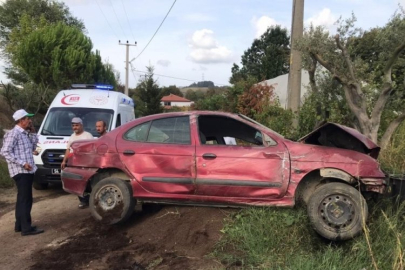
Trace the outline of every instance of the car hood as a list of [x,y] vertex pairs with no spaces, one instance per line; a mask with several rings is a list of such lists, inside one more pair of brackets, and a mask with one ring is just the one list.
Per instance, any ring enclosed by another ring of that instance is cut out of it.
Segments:
[[325,124],[316,129],[307,135],[298,140],[298,142],[309,144],[326,146],[352,150],[366,154],[376,159],[379,155],[380,147],[364,135],[352,128],[334,123],[325,123]]

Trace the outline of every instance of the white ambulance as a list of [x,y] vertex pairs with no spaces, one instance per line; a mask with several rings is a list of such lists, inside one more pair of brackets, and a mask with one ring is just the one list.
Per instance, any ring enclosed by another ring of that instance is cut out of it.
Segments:
[[37,151],[34,155],[34,160],[39,169],[36,171],[33,185],[35,189],[46,189],[49,183],[61,181],[60,175],[61,171],[60,166],[64,156],[68,140],[73,131],[71,125],[71,119],[74,117],[80,117],[83,121],[84,130],[90,132],[94,137],[98,137],[95,127],[97,121],[102,120],[106,122],[107,126],[107,130],[111,130],[123,124],[135,119],[134,107],[135,105],[133,100],[125,94],[113,91],[113,87],[109,85],[101,85],[73,84],[72,89],[60,91],[53,100],[38,131],[39,139]]

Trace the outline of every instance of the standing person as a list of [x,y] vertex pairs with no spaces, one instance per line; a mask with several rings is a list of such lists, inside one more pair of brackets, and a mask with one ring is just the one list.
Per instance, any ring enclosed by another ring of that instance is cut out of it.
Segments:
[[33,153],[37,146],[38,139],[33,126],[31,118],[34,115],[27,113],[24,109],[20,109],[13,114],[13,118],[15,121],[16,126],[4,136],[3,145],[1,149],[1,153],[5,158],[8,164],[8,168],[10,175],[15,181],[17,188],[17,199],[15,213],[16,222],[15,223],[15,232],[21,232],[22,236],[41,234],[44,230],[31,225],[31,211],[33,202],[32,189],[34,174],[37,168],[33,159]]
[[107,133],[107,127],[106,122],[102,120],[98,120],[96,123],[96,130],[100,137],[101,137]]
[[[61,166],[62,171],[66,166],[66,164],[70,151],[71,144],[75,141],[89,139],[94,139],[94,138],[91,133],[84,131],[82,119],[78,117],[74,117],[71,121],[73,132],[73,134],[71,135],[67,144],[67,147]],[[82,197],[78,196],[80,202],[78,206],[81,209],[87,208],[89,203],[89,199],[88,196]]]

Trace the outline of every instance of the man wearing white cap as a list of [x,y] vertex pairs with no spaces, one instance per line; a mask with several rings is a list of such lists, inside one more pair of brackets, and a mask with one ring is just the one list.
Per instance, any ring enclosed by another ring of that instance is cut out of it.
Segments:
[[33,200],[32,191],[32,186],[35,172],[37,168],[33,159],[33,152],[36,148],[38,139],[31,121],[32,114],[27,113],[24,109],[20,109],[13,114],[13,118],[15,121],[16,126],[4,136],[3,143],[1,150],[1,155],[3,155],[7,161],[10,175],[14,180],[16,184],[18,192],[15,213],[16,222],[15,223],[15,232],[21,232],[21,236],[33,235],[45,232],[44,231],[31,224],[31,212]]
[[[94,138],[91,133],[84,131],[82,119],[78,117],[74,117],[71,121],[73,131],[74,131],[72,135],[71,135],[67,144],[67,148],[65,153],[64,158],[61,164],[61,169],[63,170],[66,166],[66,162],[70,153],[70,148],[71,144],[75,141],[89,139],[94,139]],[[86,208],[88,205],[88,196],[86,197],[79,197],[80,202],[79,204],[79,208],[82,209]]]

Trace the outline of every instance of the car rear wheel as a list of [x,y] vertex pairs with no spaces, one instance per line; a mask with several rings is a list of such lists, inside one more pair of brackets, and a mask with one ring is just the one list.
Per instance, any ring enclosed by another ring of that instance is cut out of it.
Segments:
[[316,189],[309,200],[308,207],[308,213],[311,224],[317,233],[326,238],[333,241],[346,240],[350,239],[360,234],[363,228],[363,224],[367,220],[368,214],[368,209],[366,201],[360,192],[351,186],[343,183],[328,183]]
[[119,178],[110,177],[102,180],[95,185],[90,196],[90,209],[93,217],[97,220],[107,224],[115,224],[123,222],[130,217],[134,210],[136,201],[133,197],[132,189],[129,183]]

